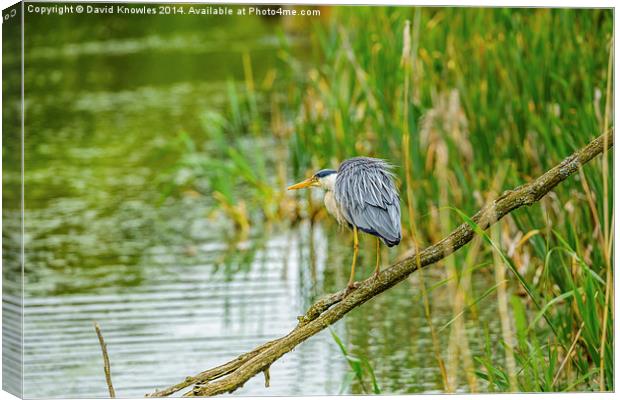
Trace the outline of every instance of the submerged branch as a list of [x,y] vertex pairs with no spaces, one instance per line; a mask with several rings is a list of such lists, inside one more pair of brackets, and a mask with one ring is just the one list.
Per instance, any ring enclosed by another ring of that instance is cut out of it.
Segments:
[[[166,389],[149,394],[148,397],[168,396],[189,386],[195,385],[185,396],[210,396],[234,391],[260,372],[264,372],[268,382],[268,369],[273,363],[305,340],[323,330],[343,317],[354,308],[361,305],[407,278],[414,271],[437,262],[464,246],[474,237],[475,231],[469,223],[463,223],[441,241],[418,252],[383,270],[378,277],[363,280],[357,289],[345,296],[344,290],[324,297],[310,307],[304,315],[299,317],[298,325],[285,336],[262,345],[225,364],[198,374]],[[508,190],[484,207],[471,218],[478,227],[484,230],[517,208],[536,203],[557,185],[576,172],[584,164],[613,146],[613,133],[608,133],[599,137],[536,179],[512,190]]]

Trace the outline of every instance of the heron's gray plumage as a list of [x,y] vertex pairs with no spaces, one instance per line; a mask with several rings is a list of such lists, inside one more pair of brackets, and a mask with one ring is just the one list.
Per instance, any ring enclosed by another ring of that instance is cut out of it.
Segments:
[[393,175],[391,171],[391,165],[380,159],[364,157],[358,157],[344,161],[340,166],[337,172],[334,190],[334,198],[339,208],[343,219],[349,224],[367,233],[380,237],[390,247],[398,244],[401,240],[400,203],[399,196],[393,181]]

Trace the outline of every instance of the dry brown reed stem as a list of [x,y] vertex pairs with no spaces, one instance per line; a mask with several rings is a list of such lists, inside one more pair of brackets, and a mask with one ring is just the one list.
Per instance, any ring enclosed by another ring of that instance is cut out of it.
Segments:
[[[401,59],[401,65],[404,71],[403,94],[402,121],[402,130],[403,134],[402,138],[403,158],[405,169],[405,184],[407,210],[409,225],[409,236],[413,243],[414,253],[419,254],[419,250],[417,237],[416,220],[414,211],[413,178],[412,172],[410,131],[408,110],[409,110],[410,95],[409,90],[411,77],[415,77],[415,69],[417,54],[417,48],[419,41],[420,19],[420,9],[416,9],[414,23],[414,27],[413,49],[412,46],[411,22],[407,19],[403,32],[403,47]],[[447,371],[443,360],[440,353],[440,345],[432,319],[430,305],[424,277],[424,274],[420,274],[420,287],[422,294],[425,318],[429,326],[433,345],[433,350],[440,372],[445,391],[451,392],[449,385]]]
[[[599,367],[600,375],[599,390],[605,391],[605,347],[607,331],[607,325],[609,304],[610,294],[612,289],[611,258],[611,240],[610,242],[612,223],[608,224],[609,219],[608,200],[608,164],[606,156],[607,147],[605,141],[603,152],[604,156],[602,162],[603,196],[604,200],[603,205],[604,235],[605,241],[609,242],[609,246],[603,249],[606,265],[606,279],[605,302],[603,313],[603,322],[599,353],[600,355],[600,365]],[[614,43],[612,38],[610,46],[607,75],[606,102],[603,130],[605,132],[608,128],[610,111],[612,102],[611,89],[613,62],[613,49]],[[609,247],[609,252],[605,250]]]
[[567,361],[572,357],[572,354],[581,335],[582,330],[584,325],[584,323],[582,322],[578,331],[565,357],[562,361],[554,377],[552,384],[552,386],[555,386],[559,378],[561,373],[566,365],[567,365]]
[[103,359],[104,363],[104,372],[106,381],[108,388],[110,398],[115,398],[115,391],[112,382],[111,375],[110,362],[107,350],[107,346],[102,335],[99,324],[95,320],[94,327],[96,332],[102,352]]
[[[493,252],[495,278],[497,285],[497,295],[498,311],[500,322],[502,338],[503,342],[507,344],[504,349],[505,355],[505,360],[509,383],[511,392],[515,392],[518,390],[517,383],[517,367],[513,349],[514,337],[510,321],[511,321],[508,304],[508,295],[507,288],[506,269],[498,253]],[[496,243],[500,243],[500,231],[498,226],[492,228],[491,236]]]
[[[394,286],[419,269],[436,263],[449,255],[446,250],[456,251],[471,241],[475,235],[475,229],[468,223],[463,223],[438,243],[427,247],[385,269],[375,278],[370,278],[362,281],[357,289],[345,296],[344,290],[324,297],[311,306],[306,313],[298,318],[299,322],[295,328],[285,336],[264,344],[249,352],[242,355],[227,363],[194,376],[163,390],[152,393],[148,396],[167,396],[193,384],[195,388],[184,395],[189,396],[210,396],[234,391],[254,376],[268,369],[274,362],[306,340],[344,317],[347,313]],[[479,228],[484,230],[517,208],[533,205],[560,183],[575,173],[583,165],[613,145],[613,133],[608,133],[597,138],[536,179],[512,190],[505,191],[497,198],[486,205],[471,218]]]

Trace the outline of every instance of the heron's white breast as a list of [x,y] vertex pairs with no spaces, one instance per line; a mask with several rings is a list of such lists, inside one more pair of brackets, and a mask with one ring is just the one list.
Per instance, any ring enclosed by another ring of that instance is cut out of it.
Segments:
[[339,224],[345,224],[346,222],[335,199],[334,193],[330,190],[326,190],[324,198],[324,203],[328,213],[335,217]]

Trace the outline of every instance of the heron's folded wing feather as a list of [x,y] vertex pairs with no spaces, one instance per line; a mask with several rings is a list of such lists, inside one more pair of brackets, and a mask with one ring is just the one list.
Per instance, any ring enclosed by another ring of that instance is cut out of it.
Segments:
[[401,238],[400,211],[400,200],[393,182],[389,165],[382,160],[367,158],[356,158],[344,162],[338,170],[335,188],[335,197],[347,222],[366,232],[379,236],[390,242],[398,242]]

